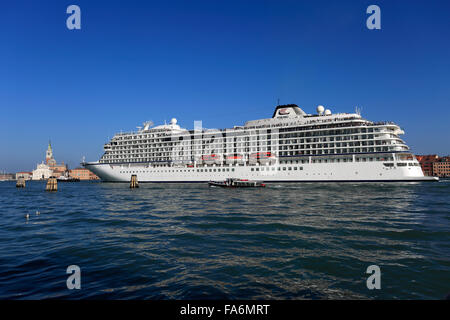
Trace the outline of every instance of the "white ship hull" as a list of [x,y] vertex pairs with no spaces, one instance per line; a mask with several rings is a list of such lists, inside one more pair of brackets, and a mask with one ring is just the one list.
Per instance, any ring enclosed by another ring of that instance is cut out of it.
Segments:
[[256,166],[233,166],[229,165],[187,168],[183,167],[147,167],[143,165],[133,164],[120,165],[102,164],[96,162],[82,164],[106,182],[127,182],[131,181],[131,175],[136,174],[139,182],[171,182],[175,183],[186,182],[196,182],[219,181],[228,178],[235,178],[257,180],[268,182],[359,182],[377,181],[381,182],[388,181],[436,181],[438,178],[424,176],[420,166],[401,166],[385,167],[382,162],[357,163],[353,162],[347,163],[315,163]]

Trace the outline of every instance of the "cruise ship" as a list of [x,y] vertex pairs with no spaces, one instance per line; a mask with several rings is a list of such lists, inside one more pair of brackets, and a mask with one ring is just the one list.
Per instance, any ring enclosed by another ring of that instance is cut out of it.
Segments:
[[268,182],[342,182],[437,181],[435,177],[424,176],[420,164],[400,136],[405,132],[393,122],[373,122],[363,118],[358,110],[353,113],[333,113],[322,106],[318,106],[315,114],[308,114],[295,104],[277,105],[271,118],[247,121],[244,125],[226,129],[204,129],[200,122],[195,122],[193,130],[182,129],[174,117],[169,124],[154,126],[152,122],[147,122],[135,132],[118,133],[104,146],[104,155],[96,162],[83,162],[82,165],[107,182],[129,182],[132,175],[136,175],[139,182],[203,182],[233,178],[256,180]]

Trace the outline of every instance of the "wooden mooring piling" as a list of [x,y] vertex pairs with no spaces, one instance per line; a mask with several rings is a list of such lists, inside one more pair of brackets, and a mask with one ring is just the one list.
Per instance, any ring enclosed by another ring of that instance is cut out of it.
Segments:
[[132,175],[131,178],[130,184],[130,188],[139,188],[137,177],[137,175]]
[[50,177],[47,182],[46,189],[46,191],[57,191],[57,179],[54,177]]
[[17,180],[16,185],[17,188],[25,188],[26,184],[25,179],[23,177],[19,177]]

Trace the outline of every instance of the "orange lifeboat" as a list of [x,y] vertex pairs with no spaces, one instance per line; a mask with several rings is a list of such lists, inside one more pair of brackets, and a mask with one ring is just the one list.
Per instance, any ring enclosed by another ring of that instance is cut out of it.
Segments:
[[226,156],[226,163],[229,164],[243,163],[244,161],[244,156],[241,154],[231,154]]
[[258,161],[262,164],[272,164],[276,162],[276,157],[270,152],[256,152],[258,153],[254,153],[250,154],[250,161],[252,162]]
[[215,164],[213,163],[220,164],[221,162],[221,156],[217,154],[212,154],[210,155],[204,155],[201,157],[201,161],[206,164]]

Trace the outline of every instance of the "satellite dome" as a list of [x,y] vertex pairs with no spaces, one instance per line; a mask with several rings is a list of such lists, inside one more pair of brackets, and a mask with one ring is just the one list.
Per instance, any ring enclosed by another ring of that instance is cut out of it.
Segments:
[[326,109],[324,113],[326,115],[331,115],[331,110],[330,109]]
[[322,105],[319,105],[317,108],[317,112],[321,115],[322,115],[325,109],[324,108]]
[[177,123],[177,119],[176,118],[172,118],[170,122],[173,126],[174,125]]

